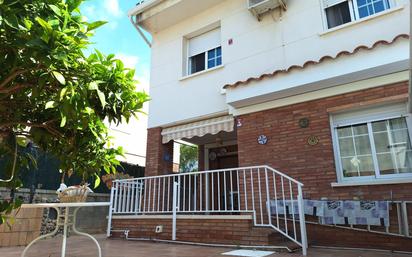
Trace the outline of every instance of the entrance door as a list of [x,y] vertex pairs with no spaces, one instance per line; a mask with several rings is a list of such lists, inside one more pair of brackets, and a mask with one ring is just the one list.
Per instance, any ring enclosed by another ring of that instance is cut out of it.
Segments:
[[211,148],[209,150],[209,170],[220,169],[234,168],[238,167],[238,158],[237,145],[229,145],[231,146],[226,146]]
[[[214,201],[213,206],[219,205],[221,210],[234,210],[238,209],[238,199],[237,178],[236,171],[232,171],[228,170],[228,171],[221,172],[213,174],[214,178],[214,186],[215,192],[221,192],[219,198],[217,193],[210,199]],[[238,168],[238,158],[237,145],[231,145],[229,146],[224,146],[212,148],[209,149],[209,170],[223,169]],[[224,191],[227,194],[223,194]]]

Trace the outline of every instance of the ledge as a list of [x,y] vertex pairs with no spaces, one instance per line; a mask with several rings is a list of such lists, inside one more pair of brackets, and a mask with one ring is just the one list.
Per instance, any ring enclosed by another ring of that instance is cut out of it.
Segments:
[[348,187],[352,186],[377,185],[395,184],[399,184],[412,183],[412,178],[401,178],[397,179],[382,179],[371,181],[366,181],[346,182],[335,182],[331,183],[331,186],[334,187]]
[[223,63],[222,65],[216,66],[212,68],[208,69],[195,73],[189,75],[183,76],[178,80],[181,81],[195,77],[206,73],[214,71],[220,69],[224,68],[224,67]]
[[323,36],[345,28],[353,26],[357,24],[371,20],[379,17],[382,16],[404,9],[405,5],[401,5],[396,7],[388,9],[384,11],[362,18],[361,19],[346,23],[347,24],[340,25],[330,29],[328,29],[318,34],[319,36]]
[[[248,220],[252,219],[252,215],[177,215],[176,218],[179,219],[200,219],[204,220],[211,219],[235,220]],[[114,215],[113,214],[112,219],[172,219],[172,215]]]

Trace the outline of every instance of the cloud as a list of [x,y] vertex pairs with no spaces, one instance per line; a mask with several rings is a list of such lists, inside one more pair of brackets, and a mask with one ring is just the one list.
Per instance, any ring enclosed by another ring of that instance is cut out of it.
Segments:
[[114,55],[124,63],[124,66],[128,68],[136,69],[136,65],[138,64],[139,60],[139,58],[137,56],[129,55],[122,53],[118,53]]
[[84,21],[94,21],[99,20],[108,21],[108,25],[104,26],[112,30],[118,28],[119,20],[125,18],[124,13],[120,7],[119,0],[99,0],[97,1],[93,1],[87,2],[82,8],[82,12],[84,16]]
[[105,12],[106,12],[110,15],[115,17],[119,17],[123,16],[123,13],[121,9],[120,8],[118,0],[105,0],[103,1],[103,5]]

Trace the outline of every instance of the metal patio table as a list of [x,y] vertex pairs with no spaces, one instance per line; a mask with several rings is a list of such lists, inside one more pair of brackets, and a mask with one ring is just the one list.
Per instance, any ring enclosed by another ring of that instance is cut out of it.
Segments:
[[[88,237],[96,244],[98,251],[98,256],[101,257],[101,248],[98,242],[94,237],[89,234],[82,232],[78,231],[76,227],[76,218],[78,210],[83,207],[93,207],[110,206],[110,202],[84,202],[80,203],[50,203],[28,204],[23,204],[21,208],[54,208],[57,212],[57,217],[56,228],[50,233],[40,236],[33,240],[30,244],[26,246],[21,255],[21,257],[25,257],[26,253],[31,246],[35,243],[40,240],[58,234],[59,228],[63,228],[63,239],[61,253],[61,257],[65,257],[66,253],[66,246],[68,227],[71,226],[73,232],[79,235]],[[73,214],[69,214],[71,209],[74,209]],[[62,213],[61,209],[64,209],[64,213]]]

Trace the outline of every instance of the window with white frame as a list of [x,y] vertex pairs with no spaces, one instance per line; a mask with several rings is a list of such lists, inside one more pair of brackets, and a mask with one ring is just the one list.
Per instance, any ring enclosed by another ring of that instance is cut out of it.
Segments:
[[339,178],[344,181],[348,180],[396,178],[408,176],[412,176],[412,151],[409,124],[409,118],[404,111],[404,105],[397,105],[376,110],[372,110],[360,111],[352,116],[349,114],[337,115],[333,117],[333,134],[336,164]]
[[192,74],[221,65],[222,63],[222,51],[221,46],[220,27],[207,32],[195,37],[188,39],[188,75]]
[[384,11],[391,8],[395,6],[395,0],[323,0],[323,7],[325,12],[326,22],[329,29],[343,24],[367,17],[374,14]]

